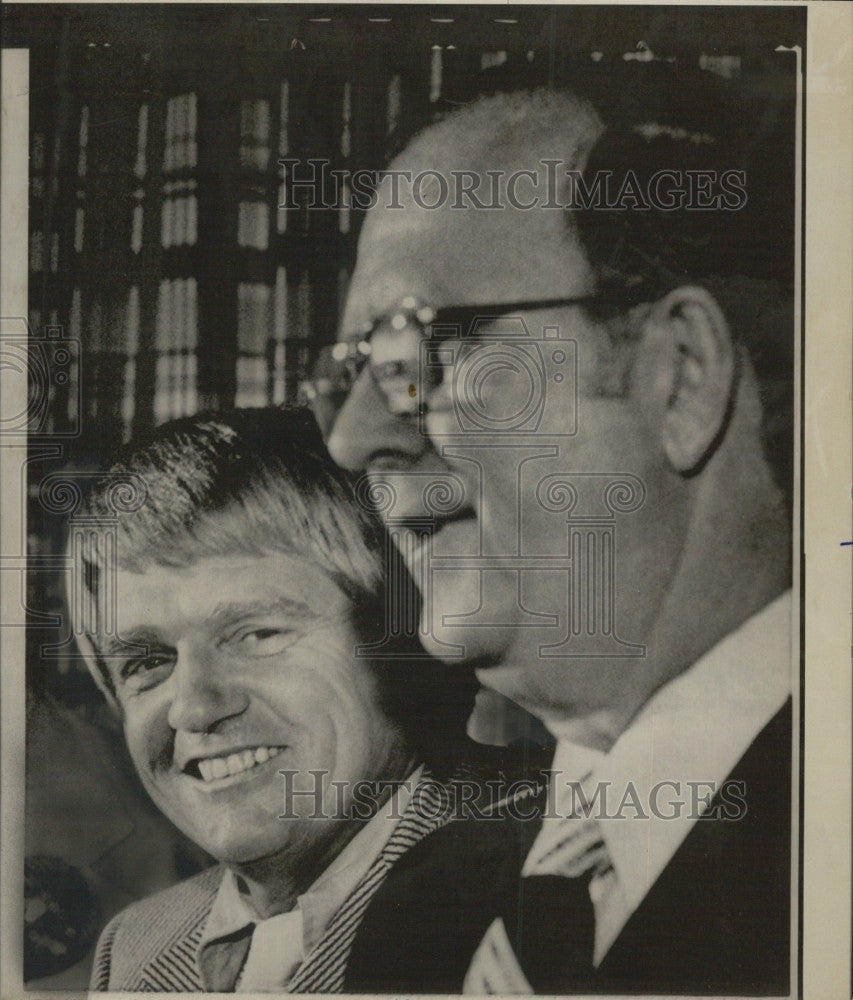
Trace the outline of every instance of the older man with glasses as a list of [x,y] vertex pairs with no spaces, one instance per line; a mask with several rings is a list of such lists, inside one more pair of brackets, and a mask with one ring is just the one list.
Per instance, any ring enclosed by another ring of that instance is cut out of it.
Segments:
[[[539,715],[557,740],[549,800],[520,839],[500,824],[455,823],[425,840],[403,860],[411,878],[377,894],[362,926],[363,960],[380,983],[387,963],[410,988],[491,992],[787,992],[790,966],[791,778],[791,526],[784,496],[791,488],[791,365],[792,183],[784,167],[765,161],[752,171],[750,119],[723,83],[639,65],[586,99],[560,91],[502,94],[465,107],[419,135],[390,166],[398,178],[422,173],[527,179],[529,199],[507,198],[496,208],[447,199],[426,205],[402,184],[401,205],[392,204],[386,178],[365,221],[341,329],[324,381],[310,386],[317,402],[334,400],[338,413],[327,412],[331,455],[388,495],[384,511],[422,592],[424,648],[448,662],[475,663],[480,681]],[[426,876],[458,878],[453,894],[423,902],[414,888]],[[445,488],[446,504],[436,506],[429,485]],[[729,198],[733,176],[748,198]],[[380,957],[369,945],[371,934],[384,937]]]

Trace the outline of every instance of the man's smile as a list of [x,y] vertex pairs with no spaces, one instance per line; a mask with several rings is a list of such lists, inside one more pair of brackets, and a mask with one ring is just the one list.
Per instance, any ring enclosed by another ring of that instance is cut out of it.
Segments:
[[216,756],[193,757],[181,769],[184,774],[206,785],[222,786],[224,779],[237,778],[242,779],[256,772],[258,767],[267,763],[280,755],[286,748],[285,746],[265,746],[249,747]]

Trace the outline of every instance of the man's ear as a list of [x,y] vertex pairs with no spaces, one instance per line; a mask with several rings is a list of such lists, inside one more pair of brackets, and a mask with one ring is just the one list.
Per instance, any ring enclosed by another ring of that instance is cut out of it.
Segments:
[[103,675],[101,668],[101,661],[89,636],[85,633],[80,633],[75,636],[78,647],[83,656],[90,674],[98,688],[113,711],[121,716],[121,709],[112,687]]
[[726,319],[714,297],[706,289],[696,286],[682,286],[669,293],[653,305],[645,324],[647,332],[662,351],[664,366],[662,385],[668,392],[663,418],[663,449],[673,469],[684,474],[696,471],[711,454],[728,419],[736,374],[736,354]]

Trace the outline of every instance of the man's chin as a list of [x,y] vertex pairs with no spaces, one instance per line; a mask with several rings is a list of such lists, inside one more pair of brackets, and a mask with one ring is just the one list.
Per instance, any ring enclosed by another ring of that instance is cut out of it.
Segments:
[[474,672],[477,679],[484,687],[492,690],[510,699],[533,714],[537,714],[544,707],[531,689],[530,677],[523,665],[511,662],[499,662],[492,664],[486,664],[476,667]]
[[456,626],[444,626],[440,624],[431,628],[427,634],[420,633],[420,641],[425,651],[430,655],[446,663],[469,667],[500,670],[500,666],[490,666],[501,664],[504,656],[510,645],[512,634],[512,628],[494,627],[482,630]]
[[292,841],[284,840],[248,840],[244,836],[225,840],[210,841],[201,845],[213,857],[223,864],[247,870],[257,867],[263,868],[273,861],[278,862],[289,857],[298,856],[299,852],[306,849],[304,844],[299,837],[294,837]]
[[483,572],[482,558],[474,554],[480,546],[478,522],[473,517],[445,524],[435,536],[415,544],[410,536],[404,540],[401,549],[409,571],[420,593],[421,644],[430,655],[449,663],[481,664],[500,663],[517,640],[519,619],[517,574],[501,567],[499,557]]

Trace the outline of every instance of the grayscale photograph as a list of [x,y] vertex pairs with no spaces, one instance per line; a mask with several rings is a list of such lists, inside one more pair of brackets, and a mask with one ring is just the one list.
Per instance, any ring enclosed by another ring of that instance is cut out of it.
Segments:
[[797,996],[801,974],[802,556],[798,406],[803,389],[802,269],[807,16],[806,6],[4,4],[3,47],[28,52],[27,314],[2,318],[0,363],[27,387],[22,407],[3,406],[0,442],[15,450],[26,527],[1,568],[20,569],[19,631],[25,638],[22,979],[28,991],[103,992]]

